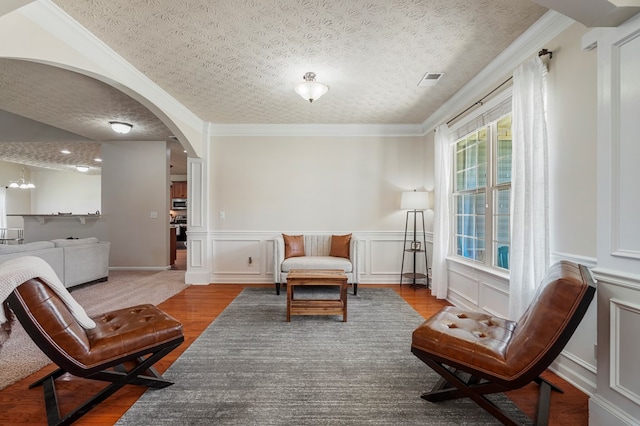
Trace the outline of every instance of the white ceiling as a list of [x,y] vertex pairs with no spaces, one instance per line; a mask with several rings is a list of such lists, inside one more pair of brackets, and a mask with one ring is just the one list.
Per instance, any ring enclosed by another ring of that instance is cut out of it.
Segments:
[[[550,8],[588,3],[611,4],[605,0],[539,0],[354,0],[238,0],[234,1],[188,0],[53,0],[53,2],[204,121],[229,124],[285,124],[302,123],[345,124],[420,124]],[[45,65],[5,59],[0,61],[0,124],[16,123],[11,132],[0,135],[0,159],[35,166],[64,169],[74,165],[59,159],[58,148],[79,139],[98,150],[86,148],[83,161],[91,161],[99,152],[99,141],[118,139],[106,127],[107,120],[122,120],[135,124],[132,133],[125,140],[169,140],[170,131],[142,105],[117,90],[90,77]],[[307,70],[317,73],[317,80],[329,84],[330,91],[311,105],[292,91]],[[39,134],[19,131],[15,115],[47,125]],[[426,72],[445,73],[435,87],[417,87]],[[174,153],[182,156],[171,171],[179,175],[186,163],[181,148],[175,143]],[[45,144],[40,138],[45,134],[50,135]],[[17,149],[27,141],[28,149]]]

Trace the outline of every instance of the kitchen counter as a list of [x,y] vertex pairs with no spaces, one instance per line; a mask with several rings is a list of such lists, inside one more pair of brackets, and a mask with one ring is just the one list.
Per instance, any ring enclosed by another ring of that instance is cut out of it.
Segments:
[[106,225],[106,219],[99,214],[10,214],[9,216],[22,216],[24,224],[24,242],[45,241],[62,238],[80,238],[95,237],[101,240],[108,241]]
[[34,219],[42,225],[48,220],[69,219],[73,219],[78,220],[82,224],[86,224],[86,219],[98,219],[102,216],[99,214],[81,214],[63,213],[61,214],[9,214],[6,216],[21,216],[25,221],[28,219]]

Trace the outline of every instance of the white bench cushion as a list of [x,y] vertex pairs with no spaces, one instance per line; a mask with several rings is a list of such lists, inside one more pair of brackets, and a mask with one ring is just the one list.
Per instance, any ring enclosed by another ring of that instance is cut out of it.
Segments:
[[346,272],[352,272],[352,264],[350,260],[342,258],[327,256],[302,256],[300,257],[292,257],[284,260],[281,265],[281,271],[287,273],[293,269],[320,269],[324,270],[331,269],[340,269]]

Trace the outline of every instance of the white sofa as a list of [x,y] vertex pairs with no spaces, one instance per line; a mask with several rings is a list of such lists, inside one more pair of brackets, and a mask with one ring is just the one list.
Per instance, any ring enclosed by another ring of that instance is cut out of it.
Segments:
[[23,244],[8,245],[0,244],[0,263],[10,259],[26,256],[35,256],[41,258],[49,263],[60,279],[67,288],[86,283],[108,280],[108,273],[110,242],[100,241],[94,237],[78,239],[58,239],[50,241],[41,241]]
[[293,269],[340,269],[344,270],[347,277],[347,282],[353,285],[353,291],[355,296],[357,293],[357,288],[360,278],[360,271],[358,265],[358,242],[356,237],[352,235],[349,244],[349,258],[330,256],[332,235],[324,235],[303,235],[304,243],[304,256],[300,256],[285,258],[285,244],[283,236],[276,237],[274,240],[274,281],[276,290],[276,294],[280,294],[280,284],[285,284],[287,281],[287,274]]

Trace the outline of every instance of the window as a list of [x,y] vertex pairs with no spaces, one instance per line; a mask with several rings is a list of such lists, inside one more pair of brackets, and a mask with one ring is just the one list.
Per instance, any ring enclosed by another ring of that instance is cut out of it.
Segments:
[[454,143],[455,155],[454,171],[455,175],[453,200],[454,198],[455,254],[479,262],[504,269],[509,269],[510,217],[511,171],[511,113],[485,125],[459,139]]

